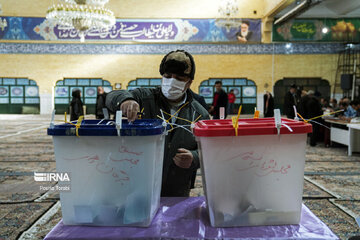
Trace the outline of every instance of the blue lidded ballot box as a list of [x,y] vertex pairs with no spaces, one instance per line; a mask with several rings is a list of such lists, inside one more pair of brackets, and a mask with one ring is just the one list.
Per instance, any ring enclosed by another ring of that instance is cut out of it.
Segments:
[[165,128],[160,120],[137,120],[130,125],[127,120],[122,120],[122,125],[119,131],[116,127],[115,122],[107,120],[83,120],[77,131],[75,126],[69,123],[58,125],[48,128],[48,134],[53,136],[57,172],[69,173],[71,191],[60,191],[60,198],[64,225],[127,226],[139,226],[144,227],[149,226],[160,204],[160,197],[165,135],[164,137]]

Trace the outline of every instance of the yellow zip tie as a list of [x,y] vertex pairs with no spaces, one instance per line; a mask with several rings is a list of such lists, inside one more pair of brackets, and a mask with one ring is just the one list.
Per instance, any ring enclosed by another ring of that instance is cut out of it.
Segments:
[[242,109],[242,105],[240,105],[237,116],[237,121],[239,119]]
[[142,119],[142,114],[144,110],[144,108],[142,108],[141,112],[140,110],[140,115],[139,113],[138,119]]
[[192,123],[194,123],[198,121],[202,116],[203,115],[199,115]]
[[308,123],[308,121],[303,118],[299,113],[297,113],[300,118],[306,123]]
[[67,123],[76,127],[76,124],[74,124],[70,122],[67,121],[67,116],[66,112],[64,113],[65,117],[65,123]]
[[84,117],[85,116],[80,116],[79,119],[78,119],[76,124],[74,124],[70,122],[67,121],[67,116],[65,111],[64,117],[65,115],[65,123],[67,123],[73,126],[75,126],[76,130],[76,136],[79,137],[78,130],[80,128],[82,121]]
[[157,115],[157,117],[166,122],[170,125],[172,129],[173,129],[173,128],[172,124],[166,121],[166,119],[163,119],[161,116]]
[[85,116],[80,116],[77,121],[76,126],[75,124],[76,130],[76,136],[79,137],[78,130],[80,128],[82,121],[84,117]]
[[[167,121],[166,119],[167,124],[173,117],[175,117],[178,112],[190,102],[187,102],[181,106],[173,115],[166,113],[167,114],[171,116]],[[163,112],[165,113],[164,110]]]
[[316,119],[321,117],[330,115],[340,112],[345,111],[343,110],[338,110],[338,111],[327,113],[329,114],[326,114],[319,116],[309,119],[308,120],[308,121]]
[[260,113],[257,109],[256,111],[256,106],[255,108],[254,115],[254,119],[258,119],[259,117],[259,113]]
[[174,117],[174,118],[182,120],[187,122],[192,123],[191,121],[177,116],[174,116],[164,111],[162,112],[165,113],[167,115],[171,116],[171,118],[169,120]]
[[232,119],[232,123],[235,130],[235,136],[238,136],[238,119],[239,119],[242,108],[242,105],[240,105],[237,116],[233,116]]

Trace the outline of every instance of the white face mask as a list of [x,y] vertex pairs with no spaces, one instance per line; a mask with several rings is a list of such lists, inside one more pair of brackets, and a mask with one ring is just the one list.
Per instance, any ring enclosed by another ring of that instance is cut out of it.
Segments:
[[176,100],[182,97],[185,91],[184,92],[185,88],[187,82],[180,81],[174,78],[167,78],[163,77],[162,79],[162,83],[161,88],[163,95],[170,100]]

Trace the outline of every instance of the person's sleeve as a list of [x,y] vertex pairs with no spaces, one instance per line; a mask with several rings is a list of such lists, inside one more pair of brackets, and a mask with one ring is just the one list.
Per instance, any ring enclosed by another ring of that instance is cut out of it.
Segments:
[[97,97],[96,106],[96,113],[102,112],[102,106],[105,106],[105,100],[100,97]]
[[194,150],[190,150],[191,154],[192,152],[193,157],[193,161],[190,167],[190,168],[195,170],[199,168],[200,167],[200,163],[199,158],[198,149]]
[[73,107],[74,109],[73,108],[74,113],[77,117],[78,119],[82,114],[82,112],[80,108],[81,108],[81,105],[76,102]]
[[349,117],[356,117],[357,113],[357,111],[353,109],[351,109],[351,111],[349,113]]
[[228,104],[228,97],[226,93],[224,91],[223,98],[223,103],[222,107],[223,107],[227,108]]
[[141,107],[142,105],[142,99],[147,96],[151,94],[154,89],[138,88],[132,91],[122,90],[116,90],[111,92],[107,94],[106,99],[106,106],[110,111],[115,112],[117,111],[122,103],[127,100],[133,100],[137,102]]
[[350,115],[348,110],[347,109],[344,113],[345,118],[346,117],[351,117],[348,115]]
[[199,101],[200,104],[207,110],[208,110],[208,107],[205,100],[203,96],[200,96]]

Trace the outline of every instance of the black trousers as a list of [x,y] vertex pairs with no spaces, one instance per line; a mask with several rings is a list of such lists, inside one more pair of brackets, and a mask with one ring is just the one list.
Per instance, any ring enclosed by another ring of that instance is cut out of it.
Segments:
[[177,186],[170,186],[172,185],[163,186],[161,192],[161,197],[189,197],[190,193],[190,183],[189,186],[185,188],[180,188]]
[[319,135],[319,125],[316,123],[311,122],[313,130],[313,131],[310,135],[310,144],[311,146],[315,146],[317,141],[317,139]]

